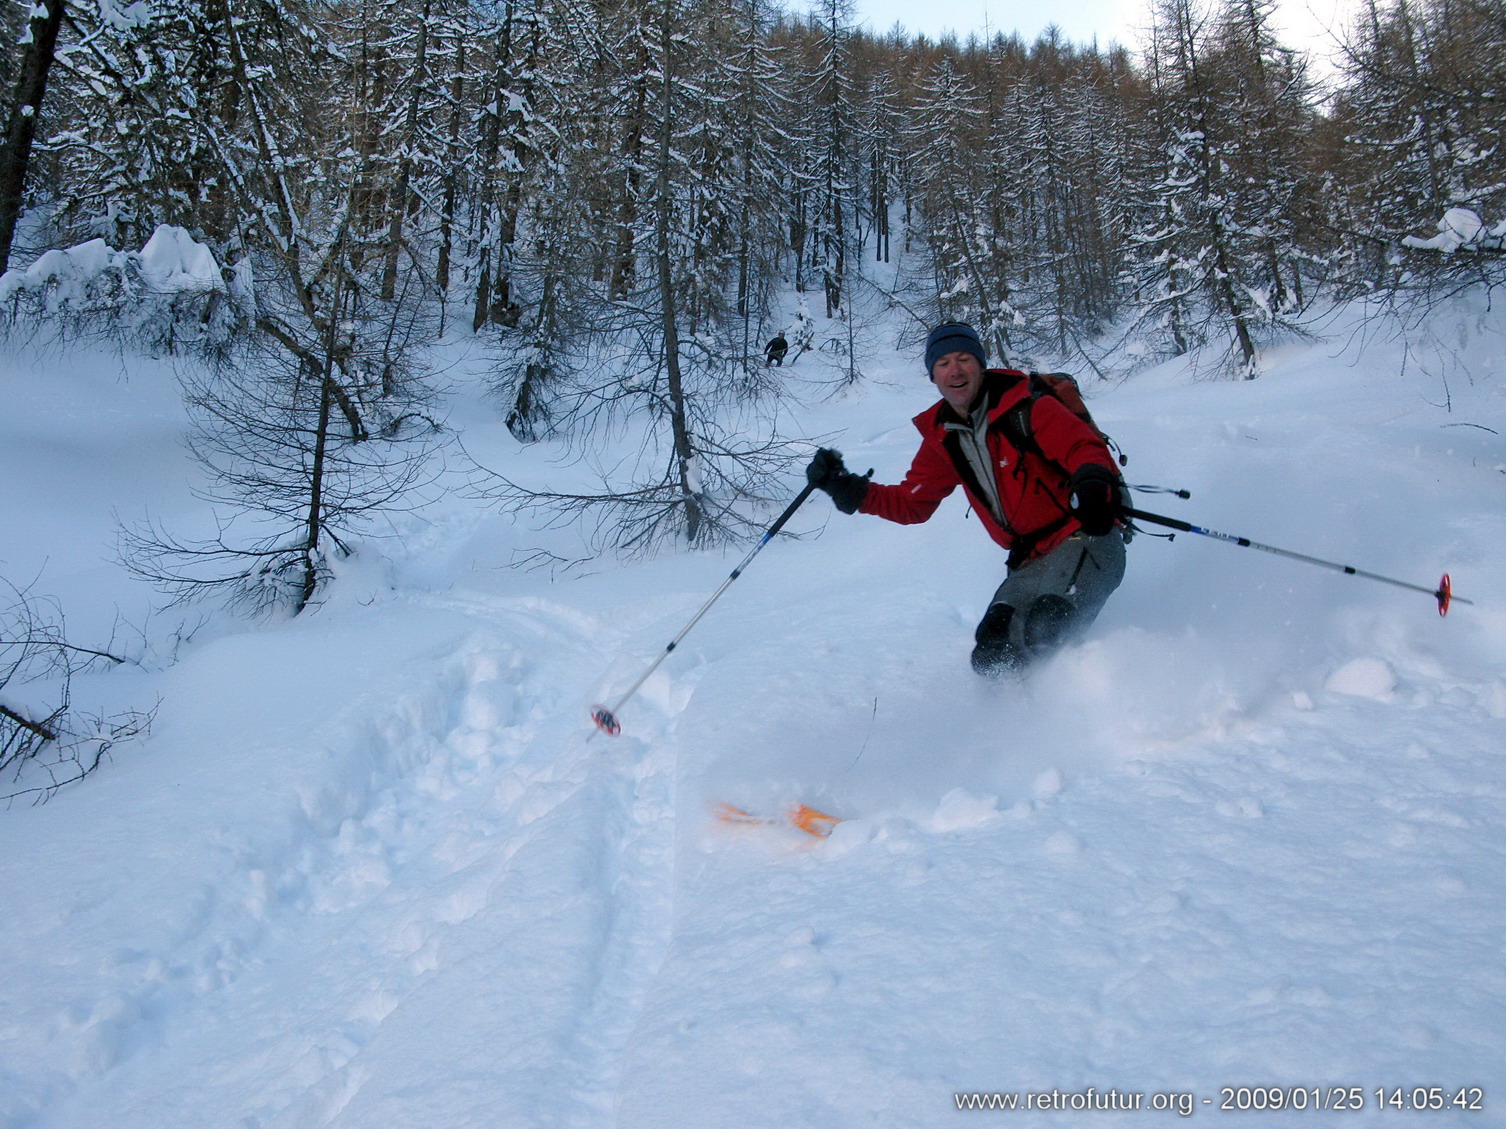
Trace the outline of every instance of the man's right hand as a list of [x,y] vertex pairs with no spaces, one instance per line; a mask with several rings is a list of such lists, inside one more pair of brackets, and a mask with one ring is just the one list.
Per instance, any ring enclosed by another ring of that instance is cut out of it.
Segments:
[[808,482],[818,487],[823,487],[830,476],[847,473],[840,453],[833,449],[821,448],[815,453],[806,470]]
[[822,448],[817,451],[807,468],[807,481],[830,495],[835,506],[843,513],[851,514],[857,511],[866,495],[869,483],[867,476],[854,475],[846,469],[840,453],[832,449]]

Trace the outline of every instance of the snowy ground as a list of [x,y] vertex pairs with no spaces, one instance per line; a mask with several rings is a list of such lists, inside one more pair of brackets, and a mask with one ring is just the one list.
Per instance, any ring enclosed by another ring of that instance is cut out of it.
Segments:
[[[692,1129],[1157,1125],[1194,1118],[1260,1126],[1506,1126],[1506,526],[1502,320],[1454,315],[1405,358],[1397,342],[1346,337],[1282,350],[1257,382],[1198,381],[1181,365],[1091,389],[1096,415],[1131,454],[1130,480],[1190,488],[1191,502],[1143,496],[1140,504],[1214,528],[1429,585],[1446,567],[1472,605],[1440,620],[1428,597],[1191,536],[1136,539],[1125,584],[1088,639],[1016,686],[981,686],[966,669],[971,628],[1000,575],[1000,558],[956,497],[924,527],[839,516],[818,496],[746,573],[624,710],[621,738],[592,737],[585,709],[622,692],[729,573],[744,551],[671,557],[566,576],[501,567],[539,536],[452,494],[347,570],[325,607],[290,624],[201,623],[176,660],[83,680],[78,697],[112,706],[162,699],[154,733],[45,806],[0,812],[0,1125],[7,1129],[260,1129],[271,1126]],[[165,623],[108,559],[113,520],[194,513],[170,370],[160,364],[11,346],[0,426],[0,574],[62,599],[76,641],[108,635],[117,611],[160,645]],[[908,418],[931,398],[913,357],[880,355],[861,391],[795,413],[805,434],[835,434],[850,463],[896,481],[914,448]],[[785,828],[729,828],[707,814],[718,799],[769,812],[798,799],[848,818],[824,843]],[[542,452],[518,452],[483,406],[460,398],[454,412],[473,454],[548,470]],[[1224,1111],[1224,1087],[1301,1087],[1288,1101],[1358,1110]],[[957,1095],[1018,1095],[1018,1111],[959,1111]],[[1378,1099],[1413,1090],[1444,1110],[1399,1112]]]

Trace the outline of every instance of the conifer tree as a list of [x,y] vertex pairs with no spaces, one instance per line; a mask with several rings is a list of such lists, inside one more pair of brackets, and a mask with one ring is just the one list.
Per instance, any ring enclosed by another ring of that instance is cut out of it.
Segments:
[[1013,302],[1014,249],[1009,235],[1017,230],[1022,194],[1027,186],[1005,171],[998,177],[1007,184],[991,184],[992,171],[1019,168],[1019,162],[994,145],[984,154],[984,136],[996,142],[1014,137],[1007,111],[988,122],[977,91],[944,56],[927,81],[918,87],[922,102],[916,145],[909,158],[915,198],[932,272],[932,290],[926,303],[927,320],[958,319],[972,322],[1000,357],[1007,357],[1013,346],[1011,334],[1017,318]]
[[763,0],[744,0],[726,29],[726,61],[717,84],[723,88],[725,155],[720,158],[734,167],[718,175],[729,193],[735,272],[732,295],[737,364],[748,377],[746,384],[752,390],[764,386],[762,348],[768,314],[784,276],[785,242],[782,227],[796,147],[788,126],[794,115],[795,97],[791,88],[789,52],[772,41],[773,18]]
[[899,192],[898,179],[903,149],[902,141],[903,121],[898,92],[891,73],[879,71],[871,76],[861,103],[864,111],[860,126],[862,170],[866,175],[865,207],[873,239],[873,261],[881,263],[891,262],[892,208]]
[[[384,44],[370,26],[321,22],[286,4],[237,5],[235,0],[219,0],[220,112],[182,115],[212,165],[221,196],[210,201],[225,218],[227,261],[236,275],[254,277],[255,335],[225,352],[204,379],[190,378],[188,394],[201,422],[196,454],[213,469],[221,488],[212,495],[226,533],[211,542],[184,541],[169,532],[146,529],[136,541],[132,559],[143,571],[168,584],[196,590],[223,585],[254,601],[286,599],[295,612],[309,606],[354,515],[398,505],[436,431],[421,411],[428,394],[414,348],[428,336],[433,291],[406,284],[384,295],[387,256],[380,235],[408,205],[381,172],[394,167],[383,147]],[[180,85],[169,94],[186,99],[195,92]],[[334,37],[343,30],[354,34],[347,44]]]
[[1301,56],[1279,42],[1271,25],[1275,0],[1224,0],[1216,15],[1215,46],[1210,67],[1216,100],[1222,111],[1216,119],[1221,133],[1220,154],[1231,199],[1231,214],[1241,262],[1241,284],[1260,310],[1266,328],[1289,324],[1289,317],[1303,308],[1305,274],[1310,258],[1311,219],[1321,206],[1309,168],[1306,143],[1315,128],[1314,97]]
[[1499,142],[1506,125],[1506,26],[1498,4],[1487,0],[1452,0],[1429,3],[1371,0],[1363,9],[1345,56],[1345,81],[1332,116],[1346,134],[1335,168],[1360,276],[1348,280],[1353,288],[1392,290],[1437,279],[1466,282],[1501,277],[1493,256],[1441,255],[1429,249],[1406,250],[1408,243],[1426,243],[1450,208],[1466,209],[1490,225],[1506,219],[1506,149]]
[[1134,275],[1144,323],[1168,329],[1177,352],[1220,339],[1229,343],[1234,367],[1245,377],[1257,376],[1260,344],[1293,327],[1285,303],[1272,301],[1297,276],[1289,241],[1293,229],[1292,208],[1301,201],[1282,173],[1269,167],[1270,154],[1260,150],[1276,130],[1288,131],[1305,95],[1300,72],[1266,56],[1270,44],[1263,27],[1268,9],[1236,0],[1215,20],[1189,0],[1160,0],[1150,54],[1151,81],[1156,116],[1153,142],[1160,168],[1138,210]]
[[847,310],[850,266],[855,229],[854,157],[857,153],[856,134],[857,113],[851,79],[850,50],[853,16],[852,0],[825,0],[812,20],[810,48],[814,56],[803,97],[807,105],[804,208],[810,260],[821,282],[827,318],[842,316]]

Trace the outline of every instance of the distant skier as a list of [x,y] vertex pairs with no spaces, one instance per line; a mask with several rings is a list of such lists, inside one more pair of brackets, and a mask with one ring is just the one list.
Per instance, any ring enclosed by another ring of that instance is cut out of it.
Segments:
[[830,495],[839,511],[869,513],[903,524],[925,522],[956,487],[961,485],[986,532],[1009,553],[1007,578],[997,588],[977,629],[971,659],[974,670],[989,677],[1017,670],[1088,628],[1119,584],[1125,569],[1125,542],[1117,518],[1122,503],[1121,480],[1112,453],[1097,431],[1049,394],[1032,397],[1028,377],[1016,372],[987,369],[984,345],[975,330],[963,323],[946,323],[928,334],[924,365],[943,399],[913,419],[922,441],[902,484],[886,486],[847,471],[837,450],[819,449],[806,470],[809,480]]
[[781,366],[788,351],[789,345],[784,333],[781,332],[766,345],[766,357],[769,366]]

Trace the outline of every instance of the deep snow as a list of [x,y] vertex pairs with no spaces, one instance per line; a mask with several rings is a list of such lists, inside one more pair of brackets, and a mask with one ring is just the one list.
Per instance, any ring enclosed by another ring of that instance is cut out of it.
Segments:
[[[0,812],[0,1126],[10,1129],[273,1127],[927,1127],[954,1122],[1111,1127],[1181,1122],[1171,1111],[959,1112],[954,1094],[1001,1093],[1193,1095],[1192,1117],[1266,1126],[1506,1126],[1506,672],[1503,318],[1458,307],[1401,343],[1337,314],[1323,343],[1283,347],[1256,382],[1208,381],[1182,363],[1088,388],[1097,417],[1131,454],[1130,480],[1190,488],[1192,501],[1140,496],[1144,509],[1428,585],[1446,568],[1469,606],[1441,620],[1427,597],[1192,536],[1134,541],[1127,580],[1088,638],[1016,685],[981,686],[966,669],[970,634],[1003,564],[957,496],[923,527],[844,517],[814,498],[622,711],[622,737],[594,736],[585,711],[628,686],[726,577],[746,548],[547,573],[506,566],[548,538],[453,491],[364,547],[318,610],[291,622],[252,624],[203,615],[148,616],[153,597],[110,563],[114,522],[199,516],[169,365],[12,343],[2,369],[0,574],[62,600],[75,642],[123,636],[145,664],[79,681],[81,705],[161,702],[153,733],[44,806]],[[791,413],[800,434],[833,435],[851,463],[897,481],[915,445],[908,418],[931,400],[912,355],[880,350],[857,390]],[[559,471],[548,448],[518,449],[463,374],[484,362],[458,356],[453,420],[473,455],[539,478]],[[707,814],[718,799],[769,812],[800,799],[848,818],[826,842],[783,828],[730,828]],[[1308,1105],[1361,1087],[1359,1111],[1221,1112],[1224,1086],[1301,1086]],[[1376,1087],[1439,1087],[1444,1099],[1480,1086],[1484,1111],[1381,1109]]]

